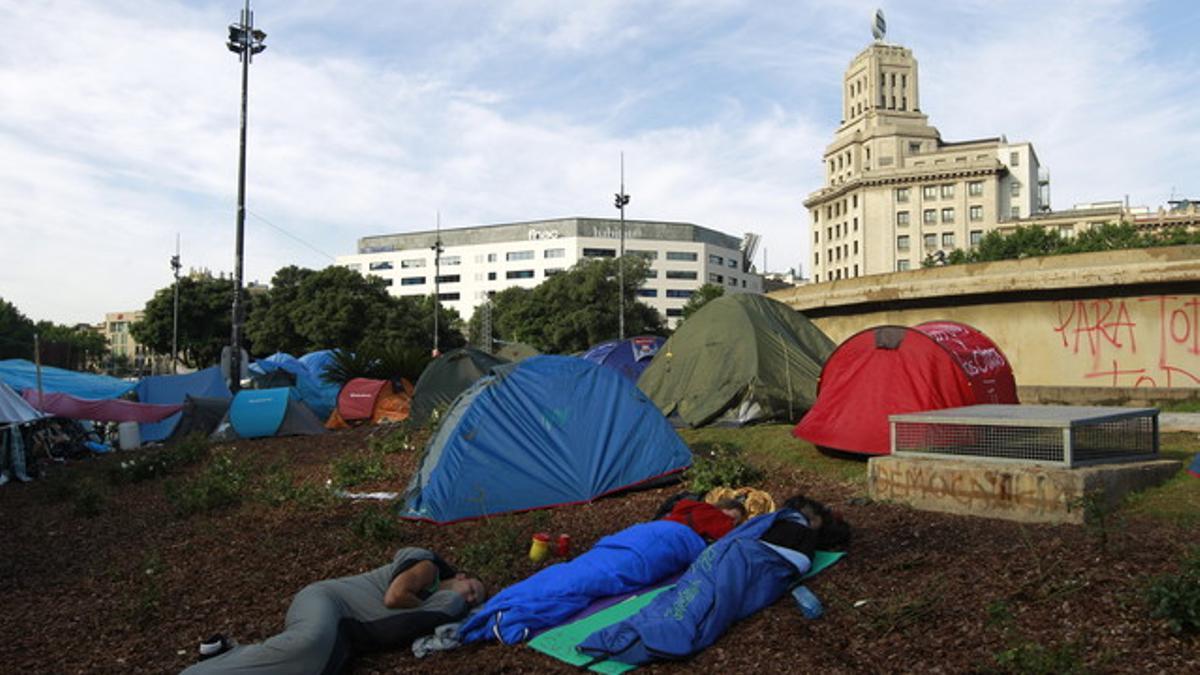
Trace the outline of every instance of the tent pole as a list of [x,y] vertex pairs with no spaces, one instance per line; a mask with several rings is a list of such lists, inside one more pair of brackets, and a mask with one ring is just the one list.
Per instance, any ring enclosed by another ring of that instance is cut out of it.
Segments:
[[40,352],[40,341],[38,333],[34,333],[34,351],[37,389],[38,393],[38,413],[44,412],[43,391]]

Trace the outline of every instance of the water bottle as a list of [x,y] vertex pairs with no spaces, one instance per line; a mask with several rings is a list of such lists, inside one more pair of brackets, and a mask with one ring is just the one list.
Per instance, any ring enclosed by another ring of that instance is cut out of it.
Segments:
[[823,614],[823,607],[819,599],[804,585],[797,585],[791,592],[795,601],[805,618],[810,619],[819,619]]

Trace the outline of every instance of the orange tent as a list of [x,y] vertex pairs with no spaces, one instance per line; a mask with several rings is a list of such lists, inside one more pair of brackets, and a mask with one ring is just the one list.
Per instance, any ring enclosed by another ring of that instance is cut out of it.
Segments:
[[391,381],[362,378],[355,378],[346,383],[339,393],[336,407],[324,426],[329,429],[343,429],[366,423],[398,422],[406,420],[409,416],[413,387],[407,379],[400,379],[398,386]]

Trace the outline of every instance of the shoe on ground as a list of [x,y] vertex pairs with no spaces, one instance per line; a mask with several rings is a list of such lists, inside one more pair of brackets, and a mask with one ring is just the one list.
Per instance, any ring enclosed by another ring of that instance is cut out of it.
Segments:
[[223,635],[218,633],[201,642],[199,648],[199,660],[205,660],[220,655],[231,649],[236,643],[229,639]]

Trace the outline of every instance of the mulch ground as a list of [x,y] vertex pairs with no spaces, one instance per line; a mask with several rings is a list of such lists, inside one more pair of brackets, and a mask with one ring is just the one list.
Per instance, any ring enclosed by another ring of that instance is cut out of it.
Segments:
[[[384,542],[356,534],[354,524],[379,504],[342,501],[312,509],[293,503],[274,507],[248,496],[237,506],[180,519],[165,496],[167,484],[197,473],[196,466],[177,476],[124,485],[109,485],[107,471],[136,452],[48,467],[48,479],[0,489],[0,671],[19,673],[175,673],[192,662],[198,641],[220,631],[244,643],[262,640],[279,630],[292,595],[311,581],[365,571],[386,562],[395,547],[420,544],[451,560],[502,533],[512,539],[495,554],[502,565],[485,565],[484,579],[493,589],[529,575],[539,567],[524,557],[533,529],[570,533],[576,553],[606,534],[650,517],[660,502],[681,488],[668,486],[573,507],[450,526],[402,523],[396,536]],[[1163,622],[1151,619],[1143,591],[1156,575],[1175,572],[1196,534],[1174,525],[1128,516],[1107,527],[1106,541],[1094,527],[1029,525],[931,513],[865,500],[862,486],[774,466],[765,486],[779,501],[799,490],[837,507],[856,529],[849,556],[809,584],[827,608],[822,620],[806,621],[788,598],[733,627],[719,642],[688,662],[656,665],[645,672],[826,673],[1043,671],[1200,673],[1200,640],[1172,635]],[[563,673],[579,671],[529,649],[488,644],[417,660],[406,651],[372,655],[356,661],[354,673]],[[336,459],[363,450],[371,430],[359,429],[318,437],[241,441],[224,447],[261,475],[284,463],[297,481],[324,484]],[[412,452],[386,455],[398,478],[355,488],[402,491],[419,458]],[[101,494],[99,515],[78,514],[81,484]]]

